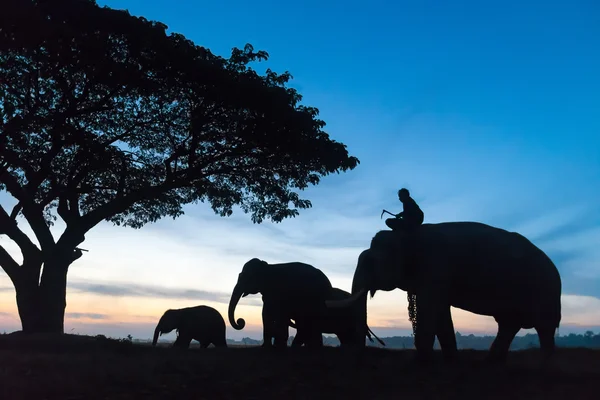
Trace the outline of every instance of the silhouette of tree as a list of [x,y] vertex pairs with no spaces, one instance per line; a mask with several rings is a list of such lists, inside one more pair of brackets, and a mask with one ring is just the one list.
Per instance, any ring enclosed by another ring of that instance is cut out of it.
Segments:
[[[182,205],[208,201],[216,214],[229,217],[237,206],[256,223],[269,219],[277,223],[312,205],[293,190],[319,184],[321,176],[354,169],[359,160],[348,155],[345,145],[329,139],[316,108],[300,105],[301,95],[285,85],[292,76],[267,70],[263,77],[248,64],[269,58],[265,51],[255,51],[249,43],[242,49],[234,48],[229,59],[218,56],[177,34],[166,35],[166,25],[131,16],[128,12],[98,7],[93,0],[7,1],[0,18],[0,190],[8,192],[18,202],[12,211],[0,207],[0,234],[5,234],[18,245],[24,258],[20,265],[0,246],[0,264],[15,286],[19,314],[24,332],[63,332],[68,266],[83,255],[78,247],[85,239],[85,233],[102,221],[137,228],[166,216],[175,218],[183,214]],[[23,216],[36,236],[37,245],[17,225],[17,216]],[[56,241],[49,229],[59,216],[66,223],[64,231]]]

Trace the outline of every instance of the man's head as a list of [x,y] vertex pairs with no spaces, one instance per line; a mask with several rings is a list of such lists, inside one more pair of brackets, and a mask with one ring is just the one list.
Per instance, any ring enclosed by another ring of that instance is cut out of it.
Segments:
[[399,200],[403,202],[403,201],[407,200],[410,196],[408,189],[404,188],[403,188],[398,191],[398,196]]

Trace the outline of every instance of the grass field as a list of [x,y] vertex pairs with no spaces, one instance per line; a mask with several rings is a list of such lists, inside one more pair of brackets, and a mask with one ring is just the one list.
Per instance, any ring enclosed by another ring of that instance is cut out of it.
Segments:
[[192,349],[184,351],[163,347],[154,348],[129,342],[65,334],[59,339],[45,336],[28,338],[17,335],[1,335],[0,340],[0,399],[60,399],[64,400],[89,399],[336,399],[344,398],[353,399],[560,399],[575,400],[600,398],[600,351],[587,349],[559,349],[551,366],[540,369],[538,350],[511,352],[507,366],[489,366],[482,361],[485,351],[461,351],[460,360],[450,365],[439,362],[430,367],[418,367],[412,363],[413,351],[368,348],[361,360],[356,354],[338,348],[326,347],[317,351],[288,348],[283,354],[255,347],[231,347],[227,349]]

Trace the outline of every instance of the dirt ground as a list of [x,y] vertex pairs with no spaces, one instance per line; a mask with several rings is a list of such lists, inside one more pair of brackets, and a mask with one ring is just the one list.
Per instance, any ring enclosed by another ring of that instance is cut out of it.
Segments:
[[440,360],[430,367],[419,367],[412,362],[413,350],[367,349],[363,356],[338,348],[328,347],[318,350],[288,348],[282,353],[254,347],[241,347],[177,350],[165,347],[154,348],[129,342],[70,335],[59,338],[28,338],[4,334],[0,338],[0,399],[14,400],[23,399],[200,399],[335,399],[343,398],[362,399],[566,399],[579,400],[600,398],[600,351],[587,349],[559,349],[552,364],[544,369],[539,366],[540,354],[536,349],[511,353],[507,365],[494,367],[483,363],[484,351],[461,351],[459,362],[446,365]]

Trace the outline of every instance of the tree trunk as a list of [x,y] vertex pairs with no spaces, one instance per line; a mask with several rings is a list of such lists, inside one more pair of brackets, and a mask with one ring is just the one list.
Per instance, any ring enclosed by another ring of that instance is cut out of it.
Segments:
[[71,260],[60,258],[45,261],[40,284],[32,278],[23,279],[16,285],[17,305],[24,333],[64,333],[64,315],[66,307],[66,295],[67,273]]

